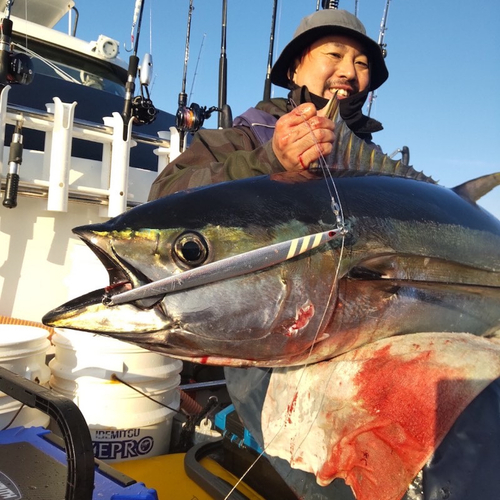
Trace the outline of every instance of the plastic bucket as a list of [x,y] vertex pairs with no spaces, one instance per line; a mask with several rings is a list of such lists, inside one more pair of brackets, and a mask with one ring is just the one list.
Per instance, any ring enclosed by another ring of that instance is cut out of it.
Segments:
[[[0,324],[0,366],[41,385],[48,386],[50,370],[46,363],[46,356],[50,343],[48,339],[49,332],[44,328],[22,325]],[[0,391],[0,428],[22,426],[26,427],[37,426],[47,427],[51,417],[36,409],[24,406],[18,401]]]
[[[109,462],[144,458],[168,453],[173,419],[180,402],[178,387],[182,362],[120,341],[83,332],[76,332],[58,329],[52,340],[55,346],[55,357],[49,364],[51,372],[50,385],[52,389],[74,401],[82,412],[90,429],[96,458]],[[115,380],[115,376],[125,383]]]

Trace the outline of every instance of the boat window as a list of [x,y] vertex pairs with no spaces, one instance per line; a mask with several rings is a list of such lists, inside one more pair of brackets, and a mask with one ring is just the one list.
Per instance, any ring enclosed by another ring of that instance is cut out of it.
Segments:
[[25,36],[17,38],[14,34],[15,52],[25,52],[31,56],[35,74],[41,74],[69,81],[102,90],[124,98],[125,92],[126,70],[110,63],[84,56],[80,56],[73,51],[66,50],[62,48],[32,39],[26,40]]

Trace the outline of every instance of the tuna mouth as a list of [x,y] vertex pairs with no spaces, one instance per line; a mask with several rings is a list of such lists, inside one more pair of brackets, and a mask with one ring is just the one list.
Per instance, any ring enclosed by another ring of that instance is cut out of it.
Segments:
[[106,269],[109,279],[109,285],[104,288],[98,289],[71,300],[49,312],[42,318],[42,322],[48,326],[87,331],[113,336],[121,337],[129,333],[133,324],[133,335],[161,331],[169,327],[171,322],[165,309],[162,305],[162,296],[136,300],[120,306],[110,306],[109,302],[113,296],[151,282],[149,278],[117,254],[110,241],[95,234],[81,231],[76,228],[75,232],[92,251]]
[[[124,259],[118,255],[112,243],[109,243],[109,248],[105,249],[96,244],[90,239],[83,235],[79,235],[81,238],[93,252],[106,269],[109,277],[109,285],[103,289],[103,304],[110,304],[111,298],[116,295],[150,283],[153,281]],[[163,296],[159,296],[134,301],[134,305],[142,309],[149,309],[155,306],[162,300]]]

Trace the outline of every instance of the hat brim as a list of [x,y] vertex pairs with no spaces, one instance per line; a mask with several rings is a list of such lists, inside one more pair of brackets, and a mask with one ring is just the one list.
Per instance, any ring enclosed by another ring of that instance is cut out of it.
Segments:
[[301,55],[304,50],[318,40],[326,36],[333,35],[345,35],[361,42],[366,51],[370,66],[370,90],[374,90],[381,86],[387,79],[389,75],[380,46],[372,39],[355,30],[340,26],[320,26],[309,29],[296,37],[285,47],[273,66],[271,73],[271,83],[288,89],[294,83],[289,79],[288,72],[294,60]]

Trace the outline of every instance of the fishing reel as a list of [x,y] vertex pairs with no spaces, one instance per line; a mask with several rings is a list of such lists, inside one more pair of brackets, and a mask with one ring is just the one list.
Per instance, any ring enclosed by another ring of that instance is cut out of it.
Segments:
[[[133,117],[135,125],[147,125],[152,123],[157,117],[158,111],[153,104],[149,94],[148,87],[145,85],[141,85],[141,94],[133,98],[131,105],[131,113]],[[145,91],[146,97],[144,94]]]
[[153,64],[152,57],[149,53],[144,55],[143,62],[139,68],[140,94],[132,99],[131,106],[131,113],[134,119],[134,124],[138,125],[151,124],[156,118],[158,111],[153,104],[149,92],[149,85],[153,77]]
[[213,106],[207,109],[207,107],[202,107],[195,103],[194,103],[189,107],[180,104],[176,114],[176,128],[180,131],[193,133],[199,130],[203,125],[204,121],[210,117],[214,111],[219,111],[219,108]]
[[0,85],[17,84],[28,85],[33,81],[34,73],[33,64],[30,57],[26,54],[13,52],[11,48],[12,22],[9,18],[5,18],[0,21]]
[[6,79],[8,84],[16,84],[27,85],[31,83],[34,77],[34,70],[32,60],[27,54],[19,53],[9,53],[6,74]]

